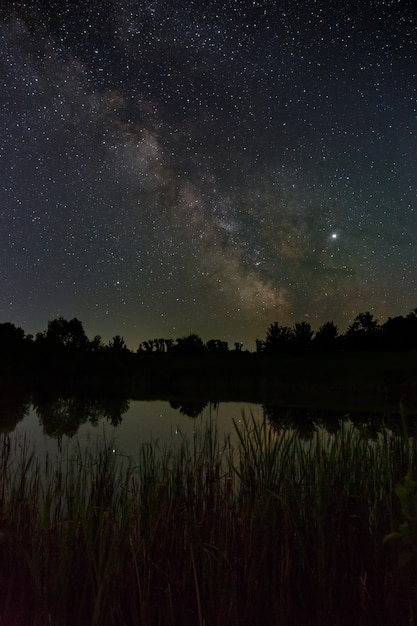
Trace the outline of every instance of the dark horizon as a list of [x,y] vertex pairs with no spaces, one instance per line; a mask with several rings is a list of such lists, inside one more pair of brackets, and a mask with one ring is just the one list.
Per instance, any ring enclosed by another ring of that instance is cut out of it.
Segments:
[[[275,322],[269,324],[262,336],[255,338],[255,353],[263,352],[271,354],[321,352],[347,350],[378,350],[382,349],[395,350],[413,350],[417,348],[417,307],[405,315],[396,316],[380,322],[368,311],[358,314],[351,322],[343,333],[331,319],[314,330],[309,322],[304,320],[289,326]],[[132,350],[127,344],[122,334],[116,334],[107,343],[99,334],[89,337],[84,328],[83,322],[77,318],[67,319],[61,316],[48,321],[47,328],[33,335],[12,322],[0,323],[0,351],[6,354],[25,344],[33,344],[41,351],[49,345],[48,352],[53,346],[91,351],[106,350],[143,354],[156,353],[191,354],[238,352],[253,352],[242,342],[237,341],[232,343],[213,337],[205,341],[196,333],[190,333],[181,337],[150,337],[138,343]]]

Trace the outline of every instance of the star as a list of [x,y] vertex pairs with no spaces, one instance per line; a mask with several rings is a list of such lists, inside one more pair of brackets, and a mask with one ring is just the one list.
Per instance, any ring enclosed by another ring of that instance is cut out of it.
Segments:
[[380,319],[406,314],[415,308],[416,239],[417,137],[415,126],[416,8],[414,2],[344,2],[336,10],[319,3],[225,2],[191,3],[91,1],[80,12],[78,3],[8,2],[0,10],[1,133],[0,160],[0,282],[0,319],[20,325],[30,334],[44,330],[57,311],[69,319],[77,316],[91,335],[102,334],[104,341],[123,331],[129,347],[175,328],[179,336],[190,332],[252,347],[272,321],[290,325],[307,317],[315,328],[332,319],[342,331],[362,308]]

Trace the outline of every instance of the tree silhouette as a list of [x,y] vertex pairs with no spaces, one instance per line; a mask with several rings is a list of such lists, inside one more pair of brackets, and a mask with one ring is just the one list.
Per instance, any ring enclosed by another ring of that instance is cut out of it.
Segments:
[[286,326],[281,326],[276,322],[268,326],[266,337],[263,346],[263,351],[268,354],[275,354],[289,352],[291,347],[291,342],[293,337],[293,333],[292,329]]
[[127,352],[128,350],[124,338],[119,335],[115,335],[109,342],[108,345],[108,349],[114,352],[121,353]]
[[15,350],[18,346],[22,345],[25,337],[24,329],[17,327],[11,323],[8,322],[0,324],[0,349],[2,353],[11,351]]
[[406,317],[400,316],[390,318],[381,326],[383,347],[390,350],[408,350],[417,348],[417,310],[413,310]]
[[338,329],[332,320],[324,324],[319,328],[314,337],[313,342],[313,349],[318,352],[332,352],[336,351],[339,346],[339,342]]
[[379,336],[380,327],[378,322],[370,312],[365,312],[357,315],[344,336],[344,344],[347,349],[358,350],[364,350],[373,349],[377,347]]
[[65,374],[72,377],[83,375],[89,367],[86,357],[90,348],[90,343],[86,335],[81,322],[76,318],[67,321],[64,317],[59,317],[48,322],[47,332],[37,333],[34,349],[36,363],[38,368],[45,373],[54,377]]
[[18,373],[26,368],[28,358],[30,354],[32,345],[31,336],[26,337],[22,328],[18,327],[11,323],[7,322],[0,324],[0,372],[7,373]]
[[158,339],[151,339],[141,342],[137,350],[137,353],[154,353],[152,352],[160,353],[171,352],[174,344],[174,339],[156,338]]
[[262,340],[258,339],[257,339],[255,340],[256,344],[256,352],[259,353],[263,352],[264,350],[264,343]]
[[291,340],[294,351],[298,354],[304,354],[310,350],[313,333],[310,323],[303,321],[295,324]]
[[141,352],[149,353],[153,352],[153,340],[147,340],[140,343],[138,348],[137,353],[143,353]]
[[368,333],[376,331],[378,327],[378,322],[370,312],[366,312],[358,314],[349,328],[350,329],[355,332],[358,331],[362,331]]
[[207,348],[202,340],[197,334],[191,334],[185,337],[179,338],[176,340],[176,344],[173,348],[173,353],[180,355],[200,355],[206,352]]
[[73,348],[86,348],[88,343],[88,339],[86,335],[81,321],[76,318],[71,319],[69,321],[61,316],[49,322],[48,323],[45,339],[52,344]]
[[166,348],[166,352],[172,352],[175,341],[172,339],[164,339],[165,346]]
[[95,335],[93,339],[89,343],[89,350],[93,353],[97,353],[104,349],[104,345],[102,341],[102,339],[100,335]]
[[228,342],[217,339],[212,339],[208,341],[207,341],[206,345],[208,352],[213,353],[223,353],[228,352]]

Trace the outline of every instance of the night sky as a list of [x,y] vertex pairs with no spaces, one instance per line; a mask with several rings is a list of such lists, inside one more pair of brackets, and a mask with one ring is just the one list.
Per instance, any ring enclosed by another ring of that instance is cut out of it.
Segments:
[[196,332],[205,340],[218,337],[254,350],[255,338],[263,338],[270,323],[290,324],[308,320],[314,329],[333,319],[342,333],[358,313],[370,310],[381,323],[393,315],[405,315],[417,306],[417,4],[414,0],[276,1],[82,0],[1,2],[0,17],[0,322],[12,322],[33,334],[46,328],[49,319],[79,317],[89,337],[100,334],[105,342],[119,333],[134,350],[142,340],[158,337],[173,338]]

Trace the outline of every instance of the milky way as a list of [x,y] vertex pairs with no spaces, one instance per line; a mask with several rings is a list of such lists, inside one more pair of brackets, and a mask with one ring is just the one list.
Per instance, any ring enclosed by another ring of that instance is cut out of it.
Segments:
[[243,342],[250,350],[272,321],[290,325],[306,319],[315,328],[332,319],[342,331],[359,312],[370,311],[381,321],[417,307],[417,166],[417,12],[413,1],[388,1],[184,2],[168,1],[46,2],[33,0],[25,3],[3,2],[0,11],[0,212],[0,322],[10,321],[33,333],[45,329],[48,321],[59,315],[81,318],[88,336],[122,334],[133,349],[144,339],[197,333],[205,339],[216,338]]

